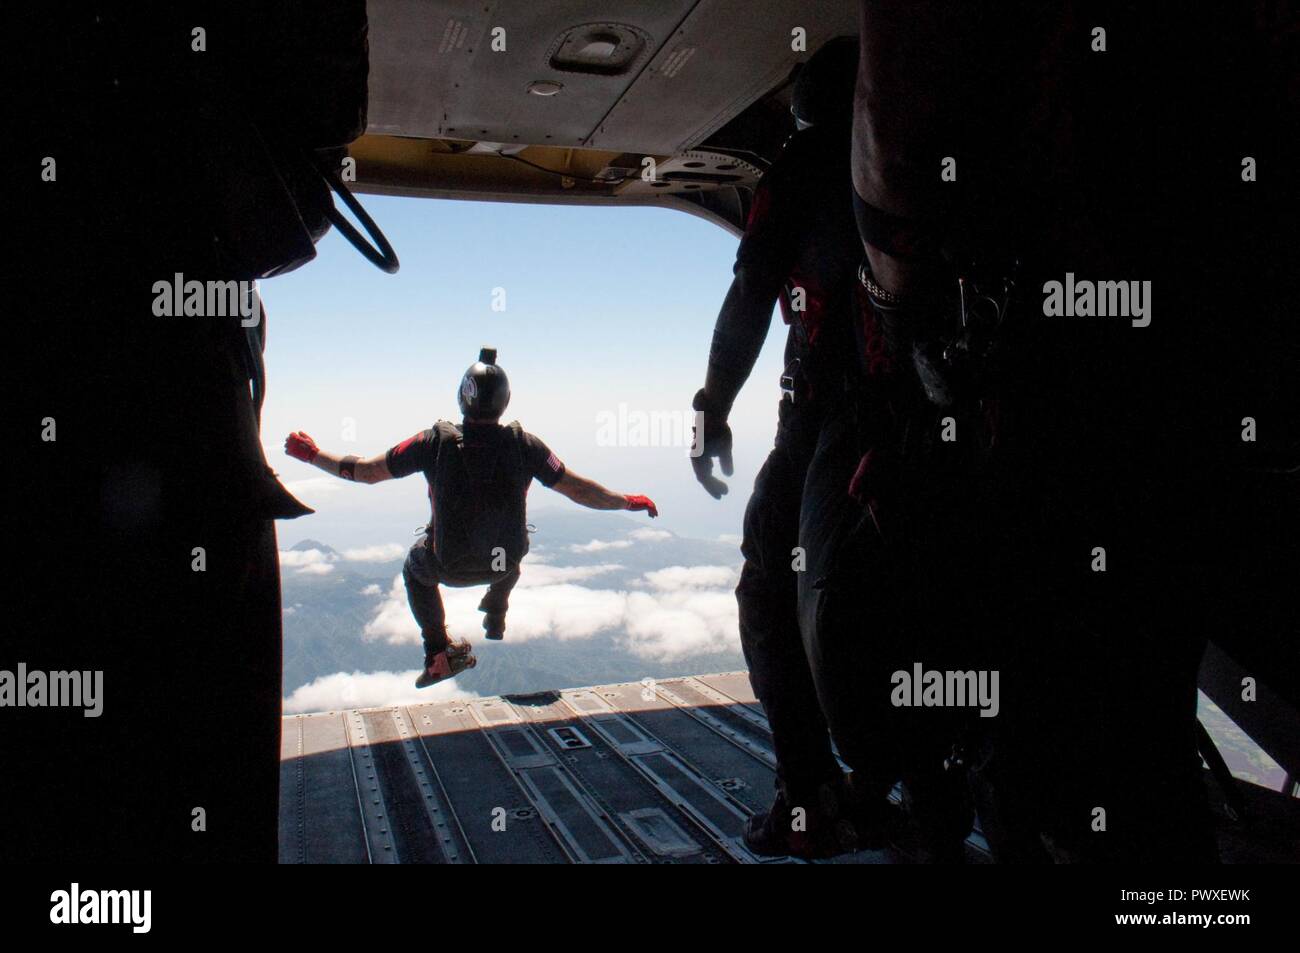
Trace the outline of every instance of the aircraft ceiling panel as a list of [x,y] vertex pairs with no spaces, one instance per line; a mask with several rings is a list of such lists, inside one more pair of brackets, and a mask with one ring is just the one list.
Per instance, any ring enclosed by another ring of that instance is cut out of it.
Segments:
[[582,145],[694,4],[694,0],[548,0],[543,4],[532,0],[371,0],[369,6],[371,49],[369,132],[413,137],[466,139],[521,144]]
[[[788,0],[754,0],[742,4],[723,0],[700,0],[586,142],[591,147],[671,155],[693,147],[775,87],[825,41],[840,35],[857,35],[856,5],[838,0],[793,3]],[[792,50],[796,30],[804,30],[806,50]]]

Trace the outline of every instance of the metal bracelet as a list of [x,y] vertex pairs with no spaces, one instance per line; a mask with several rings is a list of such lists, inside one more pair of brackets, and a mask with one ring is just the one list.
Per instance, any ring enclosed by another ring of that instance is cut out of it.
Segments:
[[903,299],[898,295],[883,288],[874,281],[865,262],[859,268],[858,276],[861,283],[876,304],[893,308],[900,307],[903,303]]

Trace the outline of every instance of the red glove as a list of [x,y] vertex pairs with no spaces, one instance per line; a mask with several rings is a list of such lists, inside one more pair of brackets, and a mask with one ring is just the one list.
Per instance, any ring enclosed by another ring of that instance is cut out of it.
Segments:
[[626,495],[627,509],[634,511],[648,511],[650,518],[658,517],[657,507],[649,497],[642,495]]
[[312,438],[304,432],[294,432],[285,439],[285,452],[290,456],[308,463],[312,462],[319,453],[319,449]]

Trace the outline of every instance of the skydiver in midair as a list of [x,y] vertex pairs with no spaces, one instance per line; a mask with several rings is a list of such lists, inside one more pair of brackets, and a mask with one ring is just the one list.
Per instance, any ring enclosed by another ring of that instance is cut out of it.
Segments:
[[423,688],[452,677],[477,664],[468,640],[449,641],[439,585],[459,587],[487,584],[489,589],[480,603],[486,639],[503,639],[510,594],[520,577],[520,564],[529,547],[525,499],[533,479],[586,507],[601,510],[646,511],[652,519],[659,514],[653,501],[646,496],[617,494],[567,468],[545,443],[515,422],[504,426],[499,421],[511,398],[508,378],[496,361],[496,349],[485,348],[463,375],[457,398],[464,418],[460,426],[444,420],[370,459],[342,456],[322,450],[309,435],[298,431],[285,438],[285,453],[346,480],[370,484],[421,473],[428,484],[430,522],[408,555],[403,572],[411,610],[420,627],[424,648],[424,665],[415,687]]

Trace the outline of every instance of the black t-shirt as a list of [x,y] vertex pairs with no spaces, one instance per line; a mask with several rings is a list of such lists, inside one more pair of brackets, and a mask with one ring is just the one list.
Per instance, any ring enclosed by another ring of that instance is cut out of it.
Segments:
[[[416,434],[387,451],[386,463],[393,478],[401,478],[420,471],[424,474],[432,492],[435,480],[438,452],[441,444],[436,429],[430,428]],[[523,432],[525,471],[547,487],[554,486],[565,473],[565,466],[544,442],[532,434]],[[456,427],[464,436],[464,450],[472,458],[477,453],[495,453],[501,441],[513,439],[508,425],[471,423]]]
[[[849,129],[815,127],[795,134],[757,185],[754,201],[736,257],[736,269],[747,268],[763,274],[784,276],[787,294],[781,297],[782,314],[791,331],[785,357],[813,357],[816,366],[827,369],[838,365],[852,350],[851,329],[857,268],[864,256],[852,208]],[[803,311],[792,310],[790,298],[796,288],[803,289]]]

